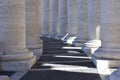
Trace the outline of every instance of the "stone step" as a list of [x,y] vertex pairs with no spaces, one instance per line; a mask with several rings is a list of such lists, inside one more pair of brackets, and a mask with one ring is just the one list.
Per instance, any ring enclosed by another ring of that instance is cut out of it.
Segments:
[[58,43],[62,42],[63,44],[63,41],[57,40],[49,40],[46,39],[42,41],[46,43],[53,42],[54,43],[58,42]]
[[66,47],[71,47],[71,45],[62,44],[60,45],[55,44],[57,45],[46,45],[42,46],[45,48],[46,47],[61,47],[59,48]]
[[61,44],[65,43],[61,41],[53,41],[47,40],[49,41],[44,41],[42,42],[46,44],[47,43],[54,43],[52,44],[57,43],[63,43]]
[[50,50],[49,51],[53,50],[51,51],[60,51],[58,50],[62,51],[60,50],[67,51],[75,51],[84,52],[80,49],[73,49],[67,48],[69,49],[65,49],[62,47],[63,48],[53,47],[49,48],[51,47],[48,47],[44,48],[44,51]]
[[54,51],[52,52],[57,51],[61,51],[59,52],[66,51],[72,51],[81,52],[81,50],[77,49],[79,50],[75,49],[69,49],[57,48],[47,48],[43,49],[45,52],[48,51]]
[[55,56],[53,55],[60,56],[77,56],[81,55],[86,57],[86,54],[82,53],[68,53],[70,54],[66,53],[62,53],[56,54],[57,53],[53,54],[42,54],[42,56]]
[[53,67],[59,68],[63,68],[65,67],[72,68],[70,67],[74,68],[75,67],[76,69],[76,66],[81,67],[94,68],[96,68],[90,60],[83,60],[81,61],[54,61],[42,62],[38,62],[31,68],[34,69],[49,69]]
[[24,77],[19,80],[101,80],[99,74],[93,73],[94,72],[88,69],[89,70],[84,70],[83,68],[83,71],[79,69],[71,70],[45,70],[33,69],[35,70],[31,70],[24,76],[22,76]]
[[83,55],[82,57],[82,54],[78,56],[70,56],[60,55],[46,56],[41,56],[41,58],[37,61],[40,62],[53,61],[77,61],[86,60],[90,60],[90,58],[86,56]]
[[42,39],[44,40],[44,47],[42,56],[40,58],[32,68],[33,69],[29,70],[27,74],[23,76],[20,80],[101,80],[101,79],[98,73],[96,68],[91,61],[89,57],[85,56],[87,55],[83,53],[80,48],[75,48],[70,45],[68,45],[61,43],[61,41],[51,39],[49,40],[46,38]]
[[43,54],[56,54],[67,53],[65,54],[74,53],[72,54],[76,53],[80,53],[79,54],[84,52],[80,50],[66,50],[58,49],[60,50],[54,49],[44,49]]
[[54,46],[46,47],[44,45],[44,49],[58,49],[69,50],[69,49],[72,50],[81,50],[81,47],[68,46],[64,46],[60,47],[62,46],[58,46],[52,47]]
[[71,53],[80,53],[82,52],[73,51],[69,52],[71,51],[43,51],[43,54],[57,54],[68,53],[68,54]]

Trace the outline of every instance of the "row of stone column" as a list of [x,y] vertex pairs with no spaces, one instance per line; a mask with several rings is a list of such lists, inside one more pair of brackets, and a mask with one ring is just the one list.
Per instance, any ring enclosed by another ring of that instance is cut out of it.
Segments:
[[39,0],[0,0],[1,4],[0,5],[0,69],[2,70],[13,71],[26,70],[30,69],[35,62],[36,61],[36,57],[38,58],[42,52],[42,42],[39,38],[39,33],[40,31],[38,21],[38,6],[40,5]]
[[[120,6],[120,1],[118,0],[115,1],[111,0],[65,0],[63,1],[67,1],[65,3],[61,0],[60,1],[54,0],[42,0],[42,2],[36,1],[38,0],[29,0],[28,2],[24,0],[1,0],[0,15],[0,62],[1,60],[0,66],[2,70],[24,70],[28,69],[34,64],[35,60],[35,55],[33,55],[34,52],[38,52],[39,50],[37,49],[41,49],[42,45],[41,46],[42,41],[38,39],[39,25],[39,18],[37,13],[40,13],[38,9],[40,9],[41,8],[36,6],[41,4],[42,3],[42,9],[41,7],[42,15],[42,35],[49,37],[53,37],[57,36],[58,38],[62,36],[63,37],[67,36],[67,40],[70,37],[76,36],[77,37],[74,42],[77,43],[81,43],[76,45],[80,46],[82,45],[84,51],[93,49],[94,50],[99,47],[101,45],[101,46],[97,51],[96,52],[92,51],[92,59],[93,61],[96,65],[98,67],[104,66],[104,68],[116,67],[120,66],[120,60],[119,62],[120,56],[119,50],[120,48],[120,42],[119,38],[120,38],[119,34],[120,26],[120,10],[119,12]],[[59,27],[59,32],[58,32],[56,27]],[[76,27],[76,25],[78,28],[78,33]],[[37,11],[36,12],[36,7],[38,8]],[[49,28],[51,28],[51,29],[49,33]],[[65,5],[62,4],[66,4],[67,4],[67,8],[66,5]],[[27,5],[26,7],[24,6]],[[57,25],[62,25],[60,26]],[[102,45],[101,44],[102,40]]]
[[[100,36],[100,0],[95,0],[97,1],[91,0],[57,0],[43,0],[42,3],[42,29],[41,36],[45,36],[50,38],[50,37],[58,39],[62,39],[64,41],[69,41],[77,46],[82,46],[84,45],[83,49],[85,52],[89,52],[92,53],[101,45],[101,41],[99,40]],[[90,48],[92,47],[93,49]]]
[[[104,66],[104,68],[107,68],[116,67],[120,66],[120,60],[119,62],[120,56],[120,34],[119,36],[120,30],[120,21],[120,2],[119,0],[113,1],[115,0],[64,0],[60,0],[58,4],[57,1],[54,5],[56,4],[60,5],[58,6],[59,18],[58,25],[54,26],[55,27],[59,27],[59,30],[56,35],[63,33],[62,37],[66,37],[66,39],[72,39],[69,37],[77,37],[75,38],[77,39],[73,40],[75,45],[83,47],[82,48],[82,50],[90,56],[92,57],[92,60],[96,66],[100,68]],[[46,23],[44,20],[43,22],[43,28],[44,30],[44,26],[47,25],[46,28],[49,31],[49,28],[53,27],[50,24],[52,23]],[[49,7],[49,2],[44,2],[43,5],[45,5],[41,8],[44,10],[43,14],[44,13],[46,8],[46,4],[48,8]],[[47,20],[47,22],[52,19],[47,19],[49,18],[49,14],[44,17],[41,18]],[[50,13],[54,12],[50,9],[46,11],[49,11]],[[62,14],[63,10],[65,12]],[[55,23],[57,24],[57,19]],[[50,6],[53,5],[51,3]],[[54,18],[56,17],[54,16],[53,16]],[[51,16],[50,18],[52,18]],[[49,32],[47,33],[49,34]],[[101,43],[102,41],[102,45]],[[57,9],[56,10],[57,12]]]

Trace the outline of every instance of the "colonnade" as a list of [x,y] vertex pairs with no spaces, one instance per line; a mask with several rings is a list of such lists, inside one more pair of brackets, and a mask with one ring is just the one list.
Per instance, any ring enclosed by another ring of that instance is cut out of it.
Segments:
[[[58,39],[67,42],[67,41],[73,44],[78,47],[81,47],[84,52],[89,56],[91,57],[94,64],[99,68],[103,67],[104,65],[104,68],[119,67],[120,65],[120,34],[119,36],[120,30],[120,1],[118,0],[65,0],[0,0],[1,4],[0,5],[0,55],[0,68],[3,70],[14,70],[12,71],[30,69],[31,67],[35,62],[37,56],[37,60],[39,58],[42,52],[42,41],[39,37],[39,36],[49,38]],[[119,73],[120,69],[116,72]],[[110,80],[114,80],[112,79],[110,78]]]
[[[61,36],[56,36],[58,37],[54,39],[60,39],[64,41],[68,41],[69,40],[75,45],[82,48],[82,49],[87,55],[91,57],[94,64],[99,68],[115,68],[120,66],[120,60],[119,62],[120,56],[120,50],[119,52],[120,44],[120,35],[119,37],[120,29],[120,10],[119,12],[120,7],[120,5],[119,7],[120,1],[118,0],[115,1],[111,0],[67,0],[61,1],[63,0],[59,1],[58,1],[59,6],[58,10],[59,16],[63,16],[62,17],[58,17],[58,26],[56,26],[57,29],[59,25],[58,33],[56,35],[62,34],[62,38],[63,36],[65,37],[61,39]],[[62,1],[65,4],[61,4]],[[49,28],[51,28],[51,25],[49,25]],[[61,12],[65,11],[64,12],[64,13]],[[60,25],[62,24],[63,26]],[[63,8],[64,6],[64,10]],[[51,20],[50,18],[49,20]]]

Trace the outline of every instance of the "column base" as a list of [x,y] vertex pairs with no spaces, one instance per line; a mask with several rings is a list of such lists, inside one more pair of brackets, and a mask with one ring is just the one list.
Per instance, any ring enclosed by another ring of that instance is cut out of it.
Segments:
[[51,33],[46,37],[49,38],[55,39],[55,38],[58,33]]
[[14,50],[11,49],[10,51],[8,50],[1,51],[4,53],[1,55],[0,56],[1,61],[0,64],[1,70],[8,71],[16,71],[29,70],[35,62],[36,60],[36,56],[34,56],[32,52],[30,50],[26,49],[12,49]]
[[31,50],[34,49],[38,49],[43,48],[43,41],[37,44],[33,44],[29,45],[28,43],[27,48]]
[[39,36],[40,37],[47,37],[49,35],[47,34],[40,33]]
[[63,37],[60,36],[56,36],[55,39],[58,40],[62,40]]
[[92,54],[97,50],[98,50],[99,47],[95,47],[97,48],[93,47],[93,48],[83,46],[82,49],[84,52],[85,54],[86,52],[87,56],[91,57]]
[[64,39],[63,41],[66,43],[70,44],[74,44],[73,43],[76,38],[77,37],[72,34],[67,34],[67,35]]
[[36,57],[36,60],[38,60],[41,56],[43,52],[43,51],[42,47],[41,49],[35,49],[31,50]]
[[101,45],[101,41],[99,40],[91,40],[87,42],[86,42],[82,48],[83,51],[89,56],[90,56],[97,50],[98,50]]
[[36,59],[35,55],[34,57],[28,60],[18,61],[11,61],[1,62],[1,70],[8,71],[19,71],[28,70],[32,67],[36,60]]
[[103,69],[116,68],[120,66],[120,60],[116,59],[117,60],[113,59],[109,59],[101,58],[96,58],[98,57],[94,56],[94,53],[92,56],[92,60],[94,64],[95,64],[98,69]]
[[67,34],[58,34],[55,38],[55,39],[60,40],[64,40],[66,38]]
[[78,47],[82,47],[83,45],[87,40],[82,40],[78,38],[77,37],[74,41],[74,45]]
[[64,40],[64,36],[56,36],[55,39],[58,40]]
[[31,50],[36,57],[36,60],[38,60],[42,54],[43,52],[43,42],[41,42],[41,44],[34,45],[28,46],[28,49]]
[[64,43],[73,44],[74,41],[76,37],[70,37],[64,40],[66,42]]

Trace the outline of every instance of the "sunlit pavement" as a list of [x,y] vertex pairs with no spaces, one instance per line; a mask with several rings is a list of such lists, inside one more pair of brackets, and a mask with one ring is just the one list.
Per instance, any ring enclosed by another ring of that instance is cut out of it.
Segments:
[[87,57],[82,51],[81,52],[79,47],[75,48],[77,47],[75,47],[62,42],[62,41],[55,40],[49,39],[50,40],[46,39],[42,39],[44,40],[44,51],[42,56],[41,57],[32,68],[32,69],[27,72],[28,73],[24,75],[20,80],[101,80],[96,68],[91,61],[89,57]]

